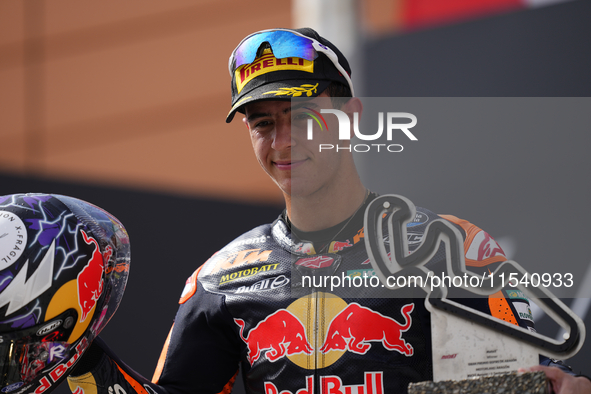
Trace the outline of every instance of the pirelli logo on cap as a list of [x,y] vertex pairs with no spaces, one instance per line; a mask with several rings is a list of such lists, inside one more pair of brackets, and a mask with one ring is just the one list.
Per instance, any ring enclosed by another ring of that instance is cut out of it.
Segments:
[[235,77],[237,92],[240,93],[244,86],[252,79],[264,74],[275,71],[296,70],[312,73],[314,72],[314,62],[305,59],[292,57],[278,59],[273,56],[274,55],[266,50],[265,53],[250,64],[243,65],[236,69],[235,73]]

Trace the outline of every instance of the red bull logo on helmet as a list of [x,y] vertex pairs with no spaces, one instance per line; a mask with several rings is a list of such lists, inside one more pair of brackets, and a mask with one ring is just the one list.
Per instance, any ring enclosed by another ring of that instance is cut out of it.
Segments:
[[[103,291],[103,279],[104,265],[103,256],[100,251],[99,245],[95,239],[89,236],[82,230],[81,232],[85,242],[89,245],[94,244],[95,248],[90,259],[87,264],[80,272],[77,277],[78,296],[78,300],[81,311],[80,322],[84,322],[90,312],[96,304]],[[112,250],[107,250],[106,252],[110,258]]]

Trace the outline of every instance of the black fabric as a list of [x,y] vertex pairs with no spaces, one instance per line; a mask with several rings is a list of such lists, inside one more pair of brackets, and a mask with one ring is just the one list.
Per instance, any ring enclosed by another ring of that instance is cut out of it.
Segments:
[[91,371],[96,368],[99,363],[103,357],[104,353],[99,343],[102,341],[97,337],[86,351],[82,357],[78,362],[74,368],[71,373],[72,376],[77,376],[82,375]]

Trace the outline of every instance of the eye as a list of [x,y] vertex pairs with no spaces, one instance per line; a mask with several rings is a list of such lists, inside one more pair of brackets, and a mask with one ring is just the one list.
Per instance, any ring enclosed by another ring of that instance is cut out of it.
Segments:
[[268,127],[272,123],[268,120],[261,120],[254,123],[252,128],[255,129],[260,129]]
[[307,112],[299,112],[294,114],[293,115],[293,119],[297,119],[295,120],[301,119],[305,119],[310,117]]
[[308,119],[312,119],[309,114],[309,113],[302,111],[303,112],[292,113],[292,118],[291,120],[292,124],[292,128],[306,128],[307,126]]
[[299,113],[294,113],[292,116],[292,120],[295,121],[301,121],[310,118],[309,114],[306,112],[297,112]]

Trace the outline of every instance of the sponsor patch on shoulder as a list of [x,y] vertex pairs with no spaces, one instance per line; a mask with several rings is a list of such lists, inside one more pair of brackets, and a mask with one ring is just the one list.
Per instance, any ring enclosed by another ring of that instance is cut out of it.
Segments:
[[513,302],[513,305],[518,315],[521,319],[526,320],[533,322],[533,316],[532,312],[528,303],[522,302]]
[[501,258],[502,261],[506,259],[504,252],[498,243],[486,232],[481,230],[474,237],[466,253],[466,258],[476,261],[484,261],[495,258]]
[[506,295],[507,293],[508,298],[513,299],[517,299],[527,301],[529,301],[525,294],[522,291],[518,290],[508,289],[510,290],[506,290]]
[[179,304],[183,304],[192,297],[195,293],[197,289],[197,281],[198,275],[203,265],[202,265],[188,278],[186,282],[179,301]]

